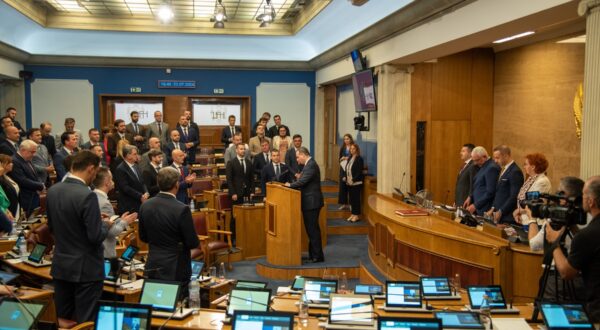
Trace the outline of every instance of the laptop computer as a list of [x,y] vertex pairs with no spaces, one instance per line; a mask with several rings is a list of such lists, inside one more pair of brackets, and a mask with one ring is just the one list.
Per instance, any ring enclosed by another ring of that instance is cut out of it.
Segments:
[[112,259],[104,258],[104,276],[105,274],[104,284],[112,286],[118,286],[131,283],[132,281],[127,279],[123,279],[121,276],[117,278],[118,273],[119,261],[116,259]]
[[444,311],[440,312],[435,312],[433,316],[441,320],[444,329],[484,329],[484,326],[481,321],[478,313],[469,311]]
[[383,286],[381,285],[367,284],[357,284],[355,287],[354,294],[363,295],[369,295],[374,299],[385,299],[385,295],[383,292]]
[[231,318],[236,311],[260,311],[264,312],[268,311],[270,302],[271,291],[268,289],[233,288],[229,294],[229,298],[226,311],[227,316],[223,321],[223,323],[227,324],[231,322]]
[[337,293],[337,280],[324,279],[316,278],[304,278],[304,291],[305,297],[309,304],[309,307],[316,308],[329,308],[330,294]]
[[328,322],[319,325],[327,329],[375,329],[376,324],[374,320],[373,301],[370,296],[362,295],[330,294],[329,315]]
[[21,302],[12,298],[7,298],[0,302],[0,324],[3,329],[31,329],[45,308],[45,304],[40,302],[31,302],[33,301]]
[[36,244],[29,255],[27,260],[23,261],[25,263],[31,266],[36,267],[42,267],[49,266],[53,263],[51,261],[43,260],[44,253],[47,247],[45,244],[40,243],[36,243]]
[[518,314],[521,312],[515,308],[508,308],[503,295],[502,291],[501,286],[497,285],[489,285],[487,286],[471,286],[467,287],[467,290],[470,304],[467,308],[473,311],[478,311],[482,304],[484,295],[488,296],[490,300],[490,308],[492,314]]
[[239,310],[234,312],[232,319],[232,330],[264,329],[292,330],[294,325],[294,314],[290,313],[278,312],[245,311],[244,311]]
[[377,330],[393,330],[397,329],[408,330],[442,330],[441,320],[434,318],[411,318],[389,317],[379,317],[378,320]]
[[545,303],[540,303],[540,310],[542,313],[544,321],[548,330],[586,329],[593,329],[593,325],[590,320],[582,304],[567,304]]
[[97,310],[94,323],[94,330],[117,330],[126,329],[149,330],[151,329],[152,312],[152,306],[148,305],[137,304],[117,302],[102,301],[98,301],[97,306]]
[[449,283],[449,279],[446,277],[421,277],[420,280],[423,290],[423,295],[424,299],[431,300],[460,300],[461,298],[460,293],[454,293]]
[[301,294],[304,287],[304,277],[299,275],[296,276],[295,276],[294,280],[291,285],[288,289],[288,293],[293,294]]
[[177,282],[172,282],[146,279],[143,284],[141,296],[140,300],[140,304],[144,304],[151,305],[153,309],[153,316],[163,318],[182,319],[192,314],[192,309],[186,308],[179,308],[178,304],[178,299],[180,291],[180,284]]
[[386,301],[385,305],[379,308],[387,311],[410,312],[431,312],[423,306],[422,297],[422,288],[420,282],[404,281],[386,281]]
[[267,288],[267,284],[266,282],[254,281],[242,280],[238,280],[236,283],[235,288],[248,288],[255,289],[253,288],[259,289],[263,289]]
[[120,259],[127,262],[131,262],[137,253],[138,253],[139,249],[138,247],[132,245],[128,245],[126,249],[123,252],[120,257]]
[[1,271],[0,272],[0,284],[9,284],[16,279],[19,275],[19,274],[12,273]]

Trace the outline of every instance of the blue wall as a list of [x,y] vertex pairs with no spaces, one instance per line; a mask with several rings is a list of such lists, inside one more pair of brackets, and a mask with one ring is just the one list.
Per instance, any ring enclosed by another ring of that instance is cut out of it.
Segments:
[[[224,89],[225,93],[216,96],[249,96],[251,100],[251,118],[256,118],[256,87],[261,83],[304,83],[311,88],[310,99],[310,121],[314,123],[315,85],[315,71],[284,71],[250,70],[200,69],[172,69],[172,74],[166,74],[165,68],[127,68],[95,67],[72,67],[27,65],[24,70],[33,72],[33,77],[43,79],[87,79],[94,87],[94,122],[96,127],[100,126],[99,95],[104,94],[130,94],[130,87],[141,87],[143,93],[131,95],[187,95],[204,96],[213,95],[213,89],[218,88]],[[196,80],[196,89],[157,89],[157,80]],[[25,86],[25,91],[27,122],[27,127],[31,127],[31,89],[28,81]],[[314,125],[311,125],[310,133],[311,137],[311,150],[314,150]]]

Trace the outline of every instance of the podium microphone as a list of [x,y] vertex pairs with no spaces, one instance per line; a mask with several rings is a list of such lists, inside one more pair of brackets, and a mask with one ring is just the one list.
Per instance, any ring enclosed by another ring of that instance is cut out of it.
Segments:
[[400,186],[398,187],[400,188],[392,188],[399,194],[403,196],[401,197],[404,197],[404,193],[402,191],[403,184],[406,174],[406,172],[403,172],[403,173]]

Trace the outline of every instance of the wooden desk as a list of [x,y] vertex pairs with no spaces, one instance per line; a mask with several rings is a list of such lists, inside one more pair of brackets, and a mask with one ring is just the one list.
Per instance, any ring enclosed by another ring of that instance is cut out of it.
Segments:
[[46,304],[46,308],[44,312],[40,317],[39,320],[45,322],[53,323],[57,323],[56,308],[54,302],[53,295],[53,291],[46,290],[28,287],[23,286],[18,289],[15,294],[20,300],[26,301],[33,300],[43,302]]
[[16,237],[14,238],[4,239],[0,240],[0,253],[7,252],[11,250],[14,246],[16,243]]
[[233,205],[233,213],[236,220],[236,247],[239,247],[242,251],[243,259],[253,259],[266,255],[266,242],[265,209],[264,205],[256,206]]
[[369,255],[375,266],[388,278],[398,280],[416,280],[420,275],[443,276],[453,277],[455,273],[460,273],[462,286],[473,285],[501,284],[508,300],[515,298],[514,302],[532,301],[537,291],[539,272],[537,268],[541,263],[541,255],[529,252],[527,246],[511,246],[507,240],[460,224],[440,216],[400,217],[393,212],[397,209],[415,208],[396,200],[389,195],[375,194],[368,197],[367,220],[369,227]]

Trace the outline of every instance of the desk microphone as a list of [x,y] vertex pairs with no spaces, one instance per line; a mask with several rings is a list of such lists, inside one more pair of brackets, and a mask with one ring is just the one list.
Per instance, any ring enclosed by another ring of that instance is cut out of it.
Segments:
[[163,329],[166,324],[167,324],[179,310],[181,315],[183,312],[183,307],[188,298],[186,298],[188,297],[184,298],[174,310],[169,316],[158,329],[161,330]]
[[406,172],[403,172],[402,178],[401,181],[399,188],[394,188],[395,191],[401,195],[404,196],[404,193],[402,191],[403,187],[403,183],[406,175]]

